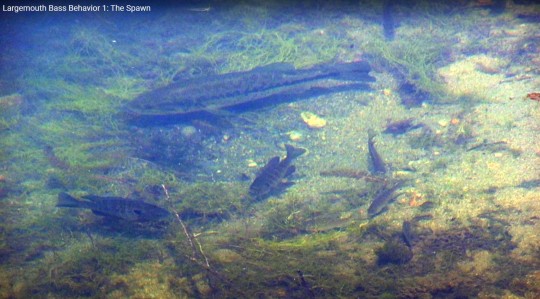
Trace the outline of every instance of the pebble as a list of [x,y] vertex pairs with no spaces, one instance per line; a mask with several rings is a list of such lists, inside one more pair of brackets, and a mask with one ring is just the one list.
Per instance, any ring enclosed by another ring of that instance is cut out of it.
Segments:
[[445,127],[448,126],[449,122],[448,120],[440,120],[437,122],[441,127]]
[[288,133],[289,139],[292,141],[300,141],[302,138],[303,137],[301,133],[297,131],[291,131],[289,132]]
[[309,128],[313,129],[317,129],[325,127],[327,125],[327,121],[319,116],[314,114],[315,113],[307,112],[302,112],[301,115],[303,121],[307,124]]

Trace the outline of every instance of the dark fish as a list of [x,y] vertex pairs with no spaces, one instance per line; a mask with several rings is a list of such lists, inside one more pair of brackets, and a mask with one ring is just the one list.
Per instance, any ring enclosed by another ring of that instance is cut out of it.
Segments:
[[491,3],[491,12],[490,10],[491,15],[496,15],[500,14],[504,12],[506,8],[506,1],[504,0],[492,0]]
[[421,221],[428,221],[433,219],[434,218],[433,215],[429,214],[421,214],[423,215],[418,215],[413,218],[413,220],[418,222]]
[[92,195],[83,196],[82,198],[89,200],[85,201],[78,200],[66,193],[63,192],[58,194],[58,200],[57,207],[77,208],[90,209],[95,215],[119,218],[130,221],[156,221],[169,215],[168,211],[157,206],[140,201],[132,200],[119,197],[103,197]]
[[394,40],[395,32],[394,11],[394,7],[396,0],[385,0],[383,4],[383,14],[382,19],[383,31],[386,41],[390,41]]
[[369,129],[368,134],[368,146],[369,156],[370,172],[375,175],[384,175],[387,173],[387,169],[386,165],[381,157],[378,153],[375,147],[375,144],[373,140],[375,133],[372,129]]
[[295,148],[291,145],[285,145],[287,153],[286,157],[280,161],[280,157],[274,157],[263,167],[258,175],[250,186],[249,191],[250,196],[256,199],[261,199],[268,195],[273,190],[280,185],[283,184],[282,180],[294,173],[295,167],[291,163],[298,157],[306,152],[306,150],[302,148]]
[[411,221],[403,221],[402,228],[402,236],[405,243],[411,250],[412,248],[412,242],[411,242],[413,234],[412,233],[412,225]]
[[387,123],[387,124],[383,133],[391,134],[395,136],[400,135],[406,133],[411,130],[423,127],[426,125],[420,123],[418,124],[414,124],[414,118],[410,118],[408,119],[392,122]]
[[537,14],[525,14],[521,13],[516,16],[516,17],[524,22],[529,23],[540,23],[540,16],[537,12]]
[[434,203],[430,201],[426,201],[421,204],[420,205],[420,209],[423,213],[424,212],[428,211],[434,208]]
[[[249,71],[223,74],[190,79],[179,82],[141,94],[127,105],[127,110],[136,117],[153,116],[175,116],[217,111],[221,109],[236,107],[256,101],[258,107],[263,102],[270,102],[291,96],[295,98],[313,94],[318,95],[327,91],[333,91],[332,87],[336,87],[338,91],[350,89],[370,89],[366,82],[373,82],[374,78],[368,74],[371,69],[367,62],[354,62],[345,64],[323,65],[318,65],[308,69],[295,69],[294,65],[287,63],[277,63],[255,68]],[[335,79],[331,82],[320,83],[328,79]]]
[[488,142],[485,138],[482,143],[476,145],[471,147],[472,148],[467,149],[467,153],[469,151],[475,150],[482,149],[486,147],[491,147],[496,146],[493,151],[509,148],[506,141],[504,141]]
[[394,193],[401,185],[401,181],[393,184],[389,187],[385,185],[375,196],[373,200],[368,209],[368,216],[373,217],[381,212],[387,205],[391,200],[395,198]]

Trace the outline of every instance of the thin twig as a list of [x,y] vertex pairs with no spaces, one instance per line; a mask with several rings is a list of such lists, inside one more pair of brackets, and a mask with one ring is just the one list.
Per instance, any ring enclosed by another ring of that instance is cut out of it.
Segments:
[[194,239],[192,234],[190,233],[189,232],[187,227],[180,217],[179,214],[174,207],[170,198],[170,196],[167,189],[164,184],[162,184],[162,188],[164,189],[166,196],[166,198],[170,208],[173,212],[176,218],[181,225],[190,245],[192,249],[192,253],[191,260],[196,261],[197,254],[196,249],[194,245],[193,239]]
[[[232,289],[239,295],[244,298],[250,298],[247,296],[224,277],[218,273],[218,272],[211,268],[209,261],[203,250],[202,244],[199,242],[189,230],[187,225],[183,222],[179,214],[173,206],[167,189],[163,183],[161,186],[165,192],[166,198],[170,208],[178,221],[180,223],[187,238],[190,246],[192,250],[192,257],[187,256],[191,261],[195,263],[207,271],[222,282],[227,285]],[[204,263],[203,263],[197,259],[197,250],[195,246],[196,242],[199,249],[200,256],[201,254],[205,261]]]

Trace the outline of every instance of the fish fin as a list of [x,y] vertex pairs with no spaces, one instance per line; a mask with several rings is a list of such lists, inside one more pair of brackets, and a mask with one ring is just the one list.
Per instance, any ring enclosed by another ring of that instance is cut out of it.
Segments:
[[269,192],[267,196],[272,196],[270,195],[278,196],[286,191],[287,189],[295,184],[295,182],[289,181],[285,182],[282,182],[275,186],[275,188]]
[[369,218],[373,218],[379,215],[384,213],[388,210],[388,206],[383,206],[379,211],[375,210],[377,209],[371,210],[368,209],[368,216]]
[[86,199],[91,201],[95,201],[101,199],[101,197],[94,195],[86,195],[81,197],[84,199]]
[[113,196],[109,196],[105,197],[94,195],[84,195],[86,196],[82,196],[81,198],[94,202],[107,199],[120,200],[126,200],[126,198]]
[[290,181],[285,181],[287,182],[282,182],[278,185],[276,189],[282,192],[289,187],[290,187],[296,184],[296,182]]
[[305,153],[306,151],[306,149],[302,148],[296,148],[291,145],[287,144],[285,144],[286,149],[287,153],[287,159],[288,159],[292,160]]
[[283,177],[286,178],[292,175],[296,170],[295,166],[293,165],[292,165],[288,167]]
[[71,207],[75,208],[80,207],[80,201],[68,194],[64,192],[60,192],[58,196],[58,201],[56,207]]
[[257,176],[261,174],[267,169],[274,167],[280,163],[280,159],[277,155],[276,157],[271,158],[265,166],[264,166],[258,171]]
[[91,210],[95,215],[107,217],[112,217],[112,215],[108,214],[95,210]]
[[93,214],[97,215],[98,216],[106,217],[108,219],[125,219],[121,217],[116,215],[104,213],[104,212],[93,210],[91,210]]

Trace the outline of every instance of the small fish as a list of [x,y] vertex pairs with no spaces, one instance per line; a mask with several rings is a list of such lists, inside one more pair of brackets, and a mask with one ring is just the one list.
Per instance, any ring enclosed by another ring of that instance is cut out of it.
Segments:
[[294,173],[295,167],[291,163],[298,157],[306,152],[306,150],[302,148],[295,148],[291,145],[285,145],[287,153],[286,157],[280,161],[279,157],[274,157],[263,167],[258,175],[250,186],[249,191],[250,196],[258,200],[263,198],[269,194],[275,188],[283,184],[282,180]]
[[488,142],[485,138],[482,143],[476,145],[466,150],[468,152],[474,150],[483,149],[483,148],[495,146],[493,151],[504,149],[508,148],[507,143],[508,142],[504,141]]
[[78,208],[89,209],[96,215],[123,219],[129,221],[137,221],[141,222],[146,221],[156,221],[169,215],[168,211],[157,206],[143,202],[119,197],[103,197],[91,195],[81,197],[89,201],[82,201],[75,198],[66,193],[62,192],[58,196],[58,202],[56,207]]
[[375,216],[381,212],[387,205],[391,200],[395,198],[394,193],[401,185],[401,182],[397,182],[390,186],[384,186],[375,196],[373,200],[368,209],[368,216],[371,218]]
[[421,123],[417,124],[414,124],[415,119],[413,118],[410,118],[402,120],[393,122],[388,122],[383,133],[391,134],[395,136],[403,134],[408,132],[408,131],[423,127],[425,126],[425,125]]
[[412,242],[411,242],[413,234],[412,235],[412,230],[413,230],[411,221],[408,221],[404,220],[402,226],[402,236],[405,243],[409,248],[410,249],[412,249]]
[[375,133],[372,129],[369,129],[368,134],[368,146],[369,156],[370,172],[375,175],[383,175],[387,174],[387,169],[386,165],[381,157],[378,153],[375,147],[375,144],[373,140]]

